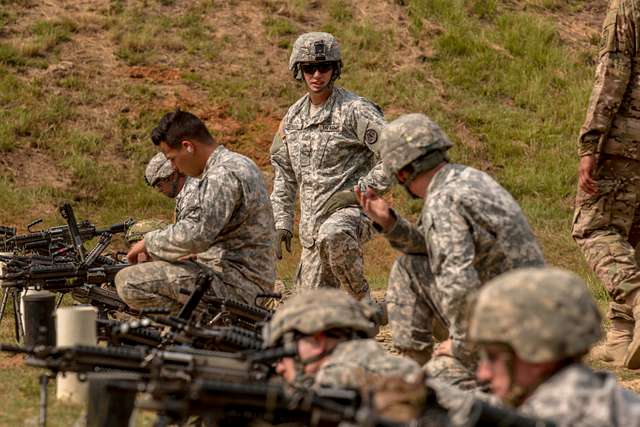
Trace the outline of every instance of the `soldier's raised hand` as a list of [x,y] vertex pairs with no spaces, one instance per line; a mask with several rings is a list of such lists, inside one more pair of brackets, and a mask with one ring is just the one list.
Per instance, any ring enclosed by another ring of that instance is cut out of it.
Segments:
[[388,231],[395,224],[396,218],[392,212],[388,203],[383,198],[379,197],[373,189],[369,187],[366,188],[366,192],[361,191],[357,185],[353,188],[357,199],[366,215],[372,220],[382,227],[383,231]]

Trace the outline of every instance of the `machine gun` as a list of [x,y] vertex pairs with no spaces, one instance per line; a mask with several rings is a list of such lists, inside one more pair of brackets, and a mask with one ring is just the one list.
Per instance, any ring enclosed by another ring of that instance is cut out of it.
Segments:
[[126,322],[107,319],[97,319],[97,334],[99,340],[106,341],[111,345],[146,346],[160,348],[167,345],[183,345],[198,349],[227,352],[239,352],[256,351],[262,349],[263,341],[258,333],[234,326],[226,327],[201,327],[189,325],[177,331],[172,329],[162,331],[148,318]]
[[140,408],[153,411],[159,414],[154,426],[179,425],[193,416],[198,416],[204,425],[221,426],[242,426],[249,425],[258,418],[273,424],[292,423],[308,426],[337,426],[346,421],[372,426],[393,426],[397,425],[375,417],[362,403],[358,393],[350,390],[330,389],[302,389],[291,392],[279,384],[263,382],[232,382],[219,379],[215,380],[197,379],[192,382],[167,377],[152,379],[144,388],[151,398],[139,403]]
[[[57,250],[63,249],[65,246],[74,244],[74,240],[69,230],[69,225],[55,226],[41,231],[31,232],[32,227],[42,222],[42,219],[31,223],[27,227],[30,233],[22,234],[16,234],[14,229],[5,230],[5,233],[0,233],[0,237],[5,236],[0,241],[0,248],[5,251],[21,252],[32,251],[37,253],[49,255]],[[83,242],[106,233],[114,234],[126,232],[134,222],[131,218],[126,221],[102,228],[99,228],[89,221],[85,220],[77,224],[78,232]],[[68,213],[71,208],[67,203],[68,208],[63,209]]]
[[88,304],[97,308],[99,319],[107,319],[109,315],[117,312],[129,314],[133,316],[140,316],[141,312],[128,306],[118,295],[116,291],[103,286],[88,284],[84,284],[72,289],[71,293],[75,301]]
[[124,263],[97,267],[87,267],[81,264],[70,262],[64,262],[50,265],[32,264],[23,269],[15,269],[11,271],[4,272],[0,277],[2,287],[33,288],[39,290],[61,291],[68,290],[86,284],[95,284],[112,283],[115,276],[119,271],[129,265]]
[[262,324],[271,318],[273,312],[267,309],[251,305],[229,298],[223,298],[206,295],[202,299],[202,303],[206,304],[209,317],[207,324],[212,325],[229,326],[233,325],[252,330],[259,331]]

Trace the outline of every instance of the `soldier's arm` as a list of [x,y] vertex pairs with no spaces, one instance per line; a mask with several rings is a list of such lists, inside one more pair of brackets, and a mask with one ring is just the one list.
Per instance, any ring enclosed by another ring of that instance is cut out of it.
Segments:
[[579,141],[579,156],[592,155],[596,153],[600,138],[608,133],[615,115],[621,104],[630,79],[632,58],[636,53],[634,26],[624,7],[624,2],[613,2],[607,14],[603,27],[601,47],[594,85],[590,99],[586,118],[580,132]]
[[450,335],[453,340],[453,353],[466,340],[468,327],[467,323],[468,307],[469,300],[479,288],[481,284],[478,273],[474,265],[475,247],[470,219],[465,213],[464,208],[453,200],[445,200],[439,204],[440,208],[430,213],[425,228],[425,239],[429,251],[431,268],[434,275],[438,293],[441,297],[441,307],[450,324]]
[[386,125],[381,109],[376,105],[367,101],[363,101],[355,105],[352,111],[352,123],[356,130],[357,138],[361,143],[375,154],[376,162],[375,166],[370,170],[368,174],[360,178],[358,184],[362,188],[366,186],[373,188],[378,194],[382,194],[388,190],[393,182],[386,172],[381,161],[379,153],[380,147],[379,139],[382,128]]
[[152,232],[145,235],[145,242],[147,250],[152,257],[169,261],[175,261],[186,255],[201,253],[210,248],[217,237],[230,220],[237,208],[242,202],[242,184],[234,173],[228,172],[214,179],[205,179],[200,182],[198,188],[198,206],[188,210],[185,216],[172,225],[162,230]]
[[424,236],[419,228],[414,224],[399,215],[392,209],[389,211],[397,218],[394,224],[384,235],[392,246],[394,248],[406,254],[426,254],[426,246]]
[[274,170],[274,174],[273,189],[270,197],[274,215],[276,229],[284,229],[292,232],[295,209],[295,203],[298,185],[293,168],[292,168],[287,145],[284,140],[283,121],[274,137],[270,151],[271,163]]

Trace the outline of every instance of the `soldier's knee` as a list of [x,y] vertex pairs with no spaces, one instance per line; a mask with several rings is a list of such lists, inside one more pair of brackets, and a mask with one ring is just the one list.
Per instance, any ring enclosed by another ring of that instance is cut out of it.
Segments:
[[114,283],[118,294],[126,303],[130,304],[130,299],[129,297],[133,289],[138,289],[136,277],[138,276],[136,273],[135,268],[125,268],[117,273],[114,279]]
[[397,276],[411,269],[412,261],[413,256],[409,255],[402,255],[397,257],[392,266],[390,272],[390,276]]
[[354,237],[341,230],[329,229],[318,235],[317,241],[321,248],[328,251],[333,252],[351,248],[358,245]]

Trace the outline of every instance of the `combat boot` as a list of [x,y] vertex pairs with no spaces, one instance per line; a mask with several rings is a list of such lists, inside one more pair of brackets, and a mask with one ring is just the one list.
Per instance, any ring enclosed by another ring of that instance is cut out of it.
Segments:
[[624,362],[624,366],[630,369],[640,369],[640,290],[636,290],[627,297],[627,303],[631,308],[635,324],[633,330],[633,335],[631,343],[630,342]]
[[628,348],[633,336],[633,331],[634,323],[632,320],[616,318],[611,320],[611,327],[607,332],[606,341],[603,347],[598,347],[592,354],[592,358],[612,363],[616,366],[623,367]]

